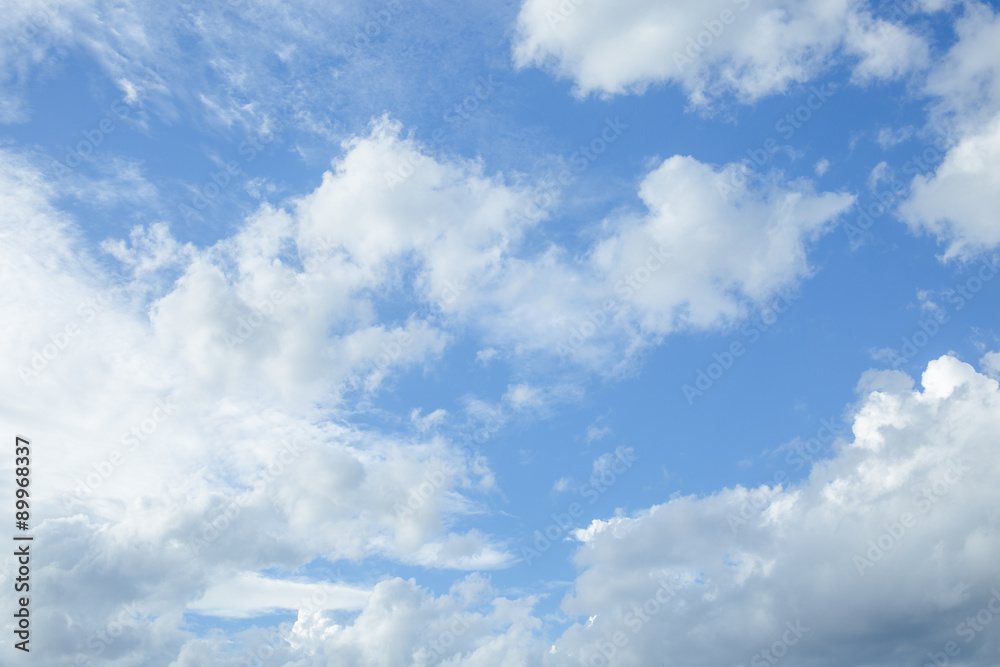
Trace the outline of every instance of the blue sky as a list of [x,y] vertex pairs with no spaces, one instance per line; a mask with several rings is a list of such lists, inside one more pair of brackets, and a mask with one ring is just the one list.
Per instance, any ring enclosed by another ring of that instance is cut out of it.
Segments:
[[[997,195],[1000,158],[1000,7],[996,3],[917,0],[909,4],[864,2],[527,0],[492,4],[371,2],[320,4],[235,0],[198,8],[82,1],[7,4],[2,52],[0,270],[4,283],[3,433],[31,437],[36,545],[31,658],[0,637],[11,664],[205,665],[648,665],[919,665],[941,650],[955,665],[995,664],[998,625],[960,626],[990,604],[1000,540],[995,486],[1000,367]],[[4,460],[3,487],[12,492],[14,462]]]

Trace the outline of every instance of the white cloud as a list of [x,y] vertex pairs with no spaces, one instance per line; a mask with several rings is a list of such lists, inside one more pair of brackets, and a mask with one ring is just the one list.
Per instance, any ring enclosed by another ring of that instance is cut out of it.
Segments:
[[996,380],[1000,380],[1000,352],[989,352],[984,355],[980,361],[980,363],[985,373]]
[[880,161],[871,171],[867,180],[868,189],[874,192],[882,181],[891,181],[890,169],[888,163],[885,161]]
[[863,84],[875,80],[890,80],[898,78],[910,72],[924,69],[929,61],[929,49],[923,38],[912,33],[905,26],[874,18],[866,12],[858,12],[855,4],[847,15],[847,29],[845,39],[845,51],[859,58],[852,74],[852,80]]
[[909,126],[896,129],[889,127],[884,127],[879,130],[876,136],[877,143],[884,149],[890,148],[910,138],[914,132],[914,128]]
[[931,128],[941,135],[948,148],[946,155],[932,175],[917,175],[912,179],[910,196],[899,207],[900,216],[913,230],[933,233],[945,246],[944,259],[967,259],[1000,246],[1000,226],[996,225],[994,213],[1000,201],[1000,179],[994,166],[1000,161],[1000,66],[996,58],[996,44],[1000,36],[1000,15],[982,3],[966,3],[964,16],[955,23],[958,40],[928,75],[925,93],[933,97]]
[[547,649],[536,636],[542,622],[530,614],[536,600],[530,597],[511,599],[500,596],[487,579],[477,575],[471,575],[453,585],[448,593],[437,597],[416,585],[413,580],[391,579],[377,584],[366,608],[349,623],[338,623],[321,612],[301,613],[290,635],[292,645],[314,656],[306,665],[340,664],[372,665],[437,664],[460,664],[472,667],[511,664],[540,665]]
[[505,398],[515,410],[522,410],[528,408],[537,408],[545,405],[545,401],[541,393],[538,388],[525,383],[510,386],[505,394]]
[[[684,327],[703,328],[724,325],[744,316],[747,302],[759,304],[810,274],[806,255],[810,244],[830,229],[834,220],[851,206],[855,198],[845,194],[815,193],[807,180],[781,185],[769,180],[735,188],[731,186],[746,176],[736,164],[717,169],[689,157],[676,156],[666,160],[643,180],[638,193],[649,211],[645,217],[626,221],[615,235],[600,242],[593,251],[593,262],[611,277],[618,277],[616,293],[629,295],[642,328],[662,335]],[[652,249],[664,249],[671,257],[655,270],[649,268]]]
[[967,134],[948,152],[943,161],[931,176],[918,175],[912,180],[910,197],[900,206],[900,215],[913,229],[934,233],[946,246],[944,259],[968,258],[1000,246],[1000,226],[997,222],[995,213],[1000,205],[1000,175],[995,167],[1000,161],[1000,112],[991,123],[980,131]]
[[439,425],[444,422],[448,414],[446,410],[442,409],[438,409],[425,416],[421,416],[421,409],[413,409],[410,415],[410,419],[417,429],[422,432]]
[[489,347],[478,351],[476,355],[476,361],[484,366],[488,366],[491,361],[496,358],[499,353],[496,348]]
[[[4,18],[0,25],[0,32],[5,38],[5,45],[0,51],[0,73],[2,77],[5,102],[0,107],[0,123],[25,122],[30,118],[32,110],[23,99],[23,85],[37,72],[49,69],[69,53],[87,52],[120,91],[129,105],[143,105],[154,94],[162,97],[170,94],[162,78],[157,71],[156,62],[165,49],[165,43],[174,37],[172,31],[147,30],[147,26],[153,23],[150,8],[134,2],[110,3],[99,0],[66,0],[58,2],[39,2],[12,0],[4,4]],[[164,58],[159,62],[170,63],[170,58]]]
[[643,91],[650,83],[671,82],[680,85],[696,105],[708,104],[713,97],[731,91],[747,102],[788,89],[792,84],[806,83],[828,67],[833,59],[845,53],[854,66],[853,75],[856,82],[894,78],[923,65],[927,59],[927,47],[923,40],[902,26],[872,17],[855,2],[790,2],[786,0],[689,2],[660,3],[653,0],[632,0],[624,3],[607,0],[525,0],[520,11],[513,58],[518,66],[540,65],[574,81],[578,95],[597,93],[609,95]]
[[185,263],[195,253],[190,243],[183,246],[174,239],[166,225],[162,223],[155,223],[148,228],[136,227],[131,230],[129,245],[123,240],[112,241],[106,239],[101,248],[138,276],[146,277],[150,273],[166,268],[175,268]]
[[[419,144],[399,137],[400,126],[384,119],[374,124],[370,135],[346,143],[347,152],[316,191],[295,201],[296,244],[300,249],[323,243],[337,247],[316,272],[315,286],[335,295],[347,290],[404,289],[399,277],[403,265],[415,268],[414,296],[427,312],[428,323],[471,325],[486,350],[503,350],[505,357],[557,352],[584,366],[610,373],[633,362],[636,353],[677,328],[718,326],[741,318],[748,304],[758,303],[809,275],[807,249],[854,200],[846,194],[815,193],[809,181],[781,183],[778,174],[755,180],[736,164],[716,169],[689,157],[670,157],[643,178],[638,192],[647,211],[639,214],[618,214],[602,222],[600,236],[585,256],[574,258],[555,244],[531,255],[522,249],[522,239],[535,222],[523,215],[532,194],[507,184],[502,176],[487,177],[477,162],[440,162],[426,155]],[[524,383],[509,396],[511,406],[542,399],[541,388]],[[384,178],[403,162],[418,165],[409,177],[388,187]]]
[[599,427],[593,424],[587,427],[586,434],[586,442],[589,443],[603,439],[607,435],[611,432],[611,428],[606,426]]
[[[34,562],[55,589],[74,590],[55,607],[35,611],[38,631],[62,637],[44,649],[52,663],[73,662],[73,652],[123,604],[134,602],[157,621],[137,621],[110,655],[128,645],[142,644],[148,656],[181,649],[181,614],[188,606],[213,613],[252,614],[261,610],[260,593],[231,599],[220,577],[274,567],[295,568],[317,559],[380,557],[438,568],[499,567],[510,558],[488,535],[448,527],[454,517],[482,511],[470,495],[489,491],[490,468],[440,438],[414,433],[394,437],[350,425],[341,402],[374,375],[396,374],[436,358],[447,339],[438,327],[416,315],[398,325],[376,321],[366,291],[393,279],[383,254],[330,255],[329,264],[309,261],[313,243],[296,244],[295,232],[305,223],[287,212],[263,206],[237,234],[205,249],[179,245],[162,225],[136,229],[127,243],[110,240],[104,247],[121,261],[121,283],[81,244],[74,222],[49,203],[56,195],[31,162],[5,151],[0,152],[0,196],[5,212],[0,229],[0,276],[6,285],[1,302],[10,316],[0,328],[0,344],[5,350],[0,396],[11,411],[0,419],[5,431],[27,434],[37,445],[35,464],[47,473],[45,490],[33,502],[38,539],[60,545]],[[282,606],[295,585],[257,580],[264,589],[282,588],[273,605]],[[377,366],[380,353],[391,357],[383,369]],[[61,633],[69,618],[74,630]]]
[[[659,655],[686,655],[692,665],[747,664],[762,650],[781,640],[788,621],[808,629],[785,658],[799,664],[876,664],[894,660],[919,661],[955,638],[956,624],[986,605],[1000,572],[990,554],[1000,547],[1000,536],[992,527],[998,519],[996,435],[1000,426],[1000,394],[997,383],[950,356],[931,362],[922,378],[924,391],[913,391],[899,381],[863,397],[853,419],[853,441],[838,440],[834,459],[815,463],[807,480],[797,486],[726,489],[704,498],[681,497],[632,515],[599,520],[576,533],[582,544],[575,561],[584,569],[562,609],[579,620],[555,644],[566,665],[584,662],[619,630],[628,642],[616,650],[621,664],[646,664]],[[991,640],[986,637],[960,650],[969,664],[984,664]],[[907,636],[885,630],[920,617],[921,632]],[[795,464],[799,455],[790,450],[783,465]]]
[[491,544],[489,538],[478,531],[473,530],[463,535],[450,534],[443,540],[425,543],[409,560],[424,567],[479,571],[504,568],[510,565],[514,560],[514,556],[501,545]]
[[200,599],[187,606],[188,610],[202,614],[235,618],[244,618],[258,616],[280,610],[299,610],[303,600],[324,599],[324,608],[331,610],[359,610],[363,608],[371,595],[371,591],[336,584],[272,579],[252,572],[243,572],[229,579],[214,582]]
[[488,344],[525,356],[536,352],[557,353],[575,364],[612,376],[633,367],[640,352],[676,330],[712,328],[734,323],[780,290],[792,287],[811,273],[806,256],[813,242],[831,229],[836,218],[851,206],[854,198],[846,194],[816,193],[808,181],[781,183],[776,175],[756,180],[734,163],[718,169],[689,157],[675,156],[664,161],[643,178],[638,191],[645,210],[640,212],[619,212],[602,222],[600,235],[587,254],[572,261],[562,249],[551,245],[543,254],[528,259],[509,255],[502,260],[503,270],[494,272],[488,280],[466,280],[467,292],[449,307],[458,315],[476,323]]
[[601,488],[602,479],[609,477],[613,479],[619,473],[616,464],[620,463],[624,465],[636,459],[634,449],[630,447],[619,446],[614,451],[603,454],[596,459],[592,465],[592,473],[589,482],[590,485],[597,488]]
[[529,383],[518,383],[509,386],[503,397],[503,402],[516,412],[537,413],[548,413],[556,405],[574,402],[583,397],[584,393],[581,387],[574,385],[555,385],[544,387],[535,386]]
[[995,46],[1000,30],[1000,15],[986,3],[970,2],[963,5],[964,15],[955,22],[954,28],[958,39],[928,74],[924,92],[936,99],[933,108],[935,124],[946,132],[948,124],[965,131],[977,129],[990,122],[1000,108],[1000,65],[995,56]]

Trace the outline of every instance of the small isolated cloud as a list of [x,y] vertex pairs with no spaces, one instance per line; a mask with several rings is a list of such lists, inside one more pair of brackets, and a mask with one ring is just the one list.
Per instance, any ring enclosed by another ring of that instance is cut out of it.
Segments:
[[890,127],[884,127],[879,130],[876,136],[876,141],[883,149],[887,149],[899,144],[907,140],[914,134],[915,130],[911,125],[894,129]]
[[476,359],[481,365],[486,366],[499,355],[498,349],[491,347],[479,350],[476,355]]
[[887,181],[891,180],[891,169],[886,161],[880,161],[871,171],[867,180],[867,185],[870,191],[875,192],[881,182]]
[[601,440],[611,432],[611,428],[607,426],[588,425],[586,432],[586,442],[589,443]]
[[539,388],[523,383],[509,387],[504,397],[514,410],[523,410],[527,408],[535,408],[545,406],[545,398],[543,392]]
[[423,417],[420,409],[415,409],[411,411],[410,418],[411,421],[419,431],[424,432],[443,423],[448,415],[447,411],[443,409],[438,409]]

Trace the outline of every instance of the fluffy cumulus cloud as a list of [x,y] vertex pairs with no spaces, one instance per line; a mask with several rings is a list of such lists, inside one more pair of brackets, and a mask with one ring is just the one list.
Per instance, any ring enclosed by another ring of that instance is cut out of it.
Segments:
[[[161,225],[135,231],[127,242],[104,244],[111,256],[94,257],[85,249],[74,221],[49,203],[55,195],[30,161],[5,151],[0,159],[5,214],[0,231],[6,319],[0,334],[6,350],[0,394],[19,419],[2,418],[6,431],[30,434],[36,444],[37,489],[38,539],[58,546],[34,564],[49,590],[67,592],[58,608],[37,607],[35,620],[42,628],[68,625],[73,630],[43,648],[49,659],[72,661],[74,651],[108,623],[128,623],[129,635],[90,660],[125,654],[141,643],[149,656],[180,646],[179,620],[185,608],[223,613],[260,611],[254,598],[221,605],[220,578],[260,584],[261,595],[281,589],[274,602],[279,608],[300,591],[246,574],[272,567],[294,568],[318,558],[339,559],[379,555],[432,568],[489,569],[509,561],[506,549],[481,532],[457,529],[454,519],[475,511],[475,495],[491,492],[489,472],[481,458],[434,433],[390,435],[346,423],[343,402],[375,393],[384,380],[438,357],[449,337],[426,311],[383,322],[375,315],[372,292],[392,288],[391,253],[378,247],[378,229],[359,247],[342,238],[322,247],[297,237],[321,222],[314,212],[297,216],[264,206],[233,236],[203,250],[176,242]],[[458,198],[441,216],[481,220],[478,198]],[[356,605],[357,590],[328,590],[334,607]]]
[[1000,36],[1000,16],[986,5],[970,4],[966,10],[967,14],[955,24],[959,39],[929,76],[925,92],[933,97],[933,124],[948,145],[946,156],[932,174],[914,177],[909,198],[900,207],[900,215],[915,230],[933,233],[946,246],[944,258],[967,258],[1000,246],[1000,228],[995,219],[1000,188],[996,166],[1000,161],[1000,72],[996,57],[996,43]]
[[478,575],[470,575],[454,584],[449,592],[437,597],[417,585],[413,580],[392,579],[378,583],[362,612],[348,621],[338,623],[327,611],[302,611],[287,637],[290,644],[313,657],[302,664],[316,665],[337,664],[366,665],[423,665],[458,664],[471,666],[540,664],[547,650],[538,633],[542,623],[532,612],[536,599],[532,597],[510,599],[499,595],[488,580]]
[[851,63],[856,82],[891,79],[923,66],[929,57],[926,42],[900,22],[911,12],[925,9],[918,2],[899,7],[890,20],[872,15],[862,3],[851,0],[811,2],[727,0],[664,3],[653,0],[631,0],[625,3],[608,0],[525,0],[520,12],[514,54],[518,66],[540,65],[574,81],[577,93],[610,95],[642,91],[651,84],[668,82],[680,85],[696,105],[710,104],[711,99],[728,91],[747,101],[785,90],[791,85],[808,81],[829,66],[832,57],[843,56]]
[[727,326],[811,274],[806,255],[814,242],[831,229],[841,214],[851,207],[855,198],[844,193],[816,192],[809,181],[784,182],[776,178],[757,178],[735,163],[716,168],[685,155],[666,159],[642,178],[638,192],[643,209],[616,213],[601,222],[599,236],[583,256],[574,259],[554,245],[534,257],[504,256],[503,270],[484,277],[468,276],[469,298],[455,301],[454,310],[478,324],[487,343],[526,353],[542,351],[608,374],[628,366],[639,352],[671,332]]
[[[861,383],[869,390],[853,411],[852,437],[838,438],[832,458],[815,461],[806,482],[724,490],[705,497],[680,497],[637,514],[596,521],[576,534],[582,545],[575,559],[583,572],[562,605],[565,613],[589,620],[572,625],[554,645],[567,663],[639,665],[682,655],[688,665],[762,665],[781,659],[794,664],[923,664],[953,641],[963,663],[980,664],[993,653],[1000,626],[983,622],[1000,610],[1000,600],[990,602],[1000,581],[1000,569],[992,556],[1000,546],[996,484],[1000,395],[997,382],[947,355],[928,364],[919,389],[902,373],[873,374]],[[777,481],[812,458],[808,449],[791,448],[780,463]],[[885,632],[886,627],[909,627],[910,633]],[[995,610],[975,616],[991,603]],[[602,654],[615,655],[609,664]]]
[[962,257],[967,258],[1000,246],[1000,227],[997,223],[995,213],[1000,205],[1000,175],[995,167],[1000,163],[1000,112],[996,117],[981,130],[964,135],[948,152],[932,174],[915,176],[911,184],[911,194],[901,207],[900,214],[915,230],[934,233],[946,246],[944,258]]
[[600,241],[593,251],[593,262],[611,277],[617,277],[616,293],[630,299],[644,328],[661,334],[685,327],[705,328],[724,324],[745,315],[746,304],[759,304],[808,275],[807,249],[854,203],[852,195],[815,192],[810,182],[781,183],[773,179],[751,179],[738,164],[715,168],[688,156],[675,156],[666,160],[643,179],[638,192],[648,211],[644,216],[620,222],[616,233]]
[[599,223],[599,238],[584,255],[574,258],[556,244],[529,253],[523,239],[543,218],[533,191],[484,174],[481,163],[439,161],[430,157],[419,143],[401,137],[399,124],[383,119],[375,123],[369,135],[348,141],[347,152],[317,190],[294,201],[295,243],[309,253],[314,246],[336,248],[323,263],[321,287],[333,295],[351,285],[360,290],[403,289],[402,267],[413,267],[413,297],[433,316],[472,327],[484,343],[521,353],[559,354],[574,363],[607,372],[666,333],[686,328],[707,328],[729,323],[809,274],[807,250],[854,201],[848,194],[817,193],[808,181],[784,182],[777,178],[757,178],[736,164],[715,168],[690,157],[674,156],[644,176],[638,190],[645,209],[613,216]]

